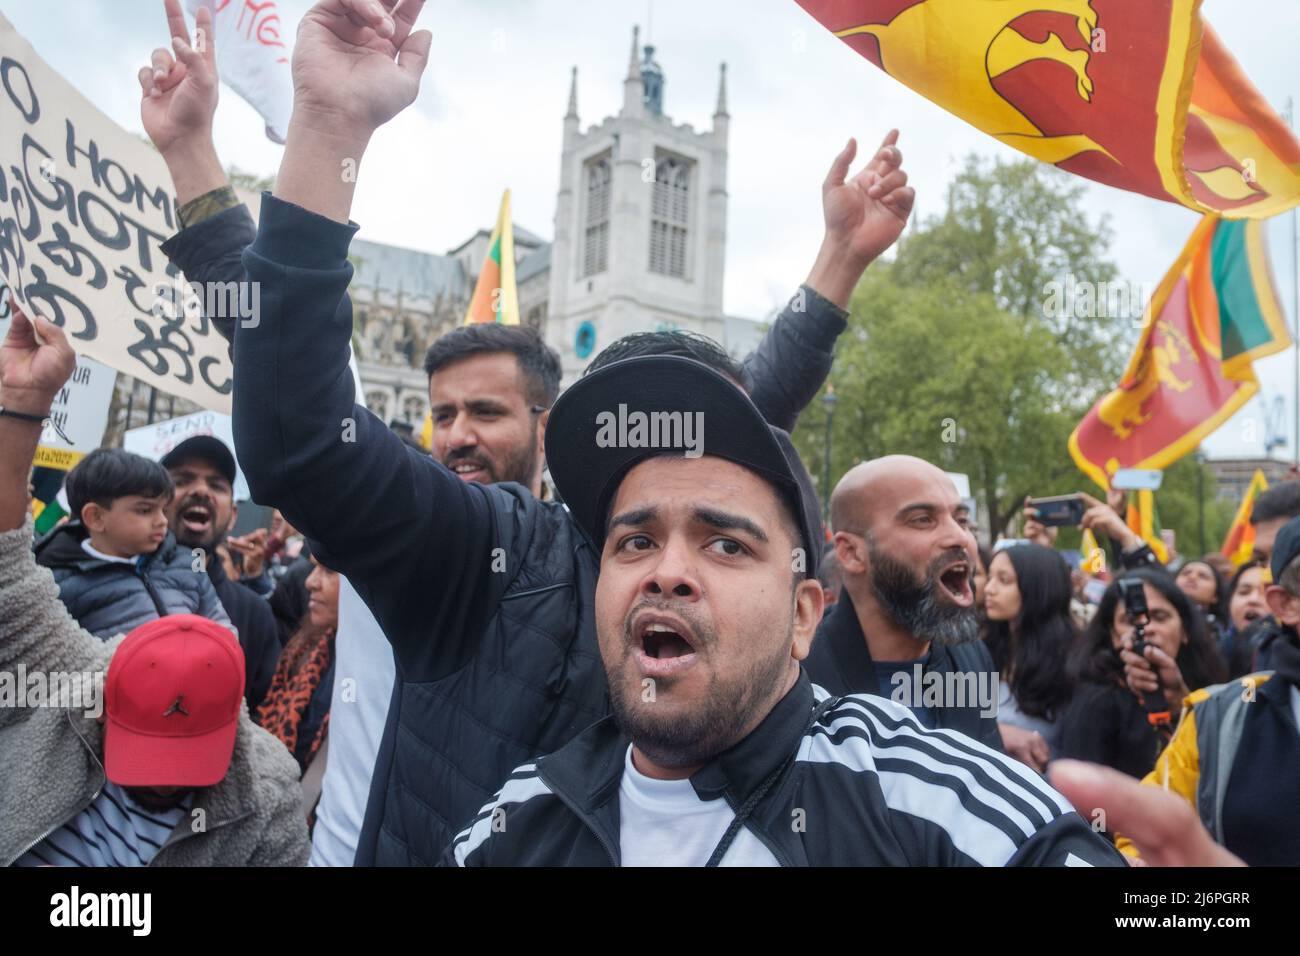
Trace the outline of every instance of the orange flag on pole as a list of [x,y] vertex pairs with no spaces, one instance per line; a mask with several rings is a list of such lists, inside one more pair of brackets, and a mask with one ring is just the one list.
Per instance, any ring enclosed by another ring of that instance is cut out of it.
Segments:
[[1260,494],[1269,487],[1262,469],[1256,469],[1226,536],[1221,552],[1226,557],[1230,559],[1235,566],[1239,566],[1250,559],[1253,552],[1255,537],[1255,530],[1251,518],[1255,502]]
[[510,192],[507,188],[503,195],[497,221],[489,240],[488,251],[464,319],[463,324],[489,323],[520,324],[516,279],[512,221],[510,207]]

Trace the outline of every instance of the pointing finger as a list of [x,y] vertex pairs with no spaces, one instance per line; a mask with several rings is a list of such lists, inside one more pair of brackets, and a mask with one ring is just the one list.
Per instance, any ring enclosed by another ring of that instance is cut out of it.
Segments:
[[856,155],[857,145],[855,138],[850,138],[847,144],[835,158],[824,182],[824,191],[844,185],[848,171]]

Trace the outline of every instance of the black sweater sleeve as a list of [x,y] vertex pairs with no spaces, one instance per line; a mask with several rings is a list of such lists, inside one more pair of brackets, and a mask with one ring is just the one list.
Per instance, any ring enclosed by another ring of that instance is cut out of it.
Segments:
[[821,388],[832,366],[834,345],[838,337],[846,328],[848,314],[805,284],[782,311],[757,348],[743,363],[750,380],[751,397],[768,422],[788,432],[793,430],[800,414]]
[[[184,274],[187,280],[207,288],[213,283],[243,282],[246,277],[241,255],[253,240],[257,232],[247,206],[241,204],[227,209],[182,230],[163,243],[161,250]],[[233,342],[235,316],[213,315],[208,317],[219,334],[229,343]],[[200,296],[201,301],[216,297]]]
[[256,322],[240,322],[235,332],[234,432],[238,456],[256,501],[277,508],[310,539],[314,553],[323,564],[348,576],[369,603],[391,644],[406,681],[432,680],[455,669],[471,653],[482,628],[473,626],[488,603],[495,576],[489,572],[494,533],[488,496],[496,490],[463,483],[449,469],[408,448],[383,422],[355,403],[353,378],[347,366],[353,314],[346,291],[353,271],[346,258],[355,224],[341,224],[277,199],[264,193],[258,236],[242,257],[249,280],[259,284],[260,313]]

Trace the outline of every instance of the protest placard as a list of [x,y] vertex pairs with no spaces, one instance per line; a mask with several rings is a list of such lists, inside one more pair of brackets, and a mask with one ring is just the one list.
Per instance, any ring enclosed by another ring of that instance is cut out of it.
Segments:
[[116,371],[85,356],[79,356],[73,373],[55,397],[50,414],[51,424],[44,428],[34,459],[34,465],[68,471],[88,454],[100,446],[107,423],[116,377]]
[[[225,342],[216,333],[193,291],[159,251],[160,244],[179,227],[165,163],[147,144],[113,123],[37,55],[4,17],[0,16],[0,187],[0,273],[25,311],[41,313],[65,330],[76,350],[169,393],[225,413],[229,410],[233,376]],[[238,318],[250,298],[244,289],[223,301]]]

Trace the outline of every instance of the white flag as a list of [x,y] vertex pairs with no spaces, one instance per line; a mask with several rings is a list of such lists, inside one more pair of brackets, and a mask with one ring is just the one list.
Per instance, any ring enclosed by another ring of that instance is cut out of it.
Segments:
[[204,5],[213,13],[213,27],[219,73],[222,80],[262,115],[266,124],[266,135],[274,142],[283,144],[292,106],[292,82],[290,68],[291,45],[285,39],[289,32],[283,28],[276,0],[186,0],[186,11],[192,16]]

